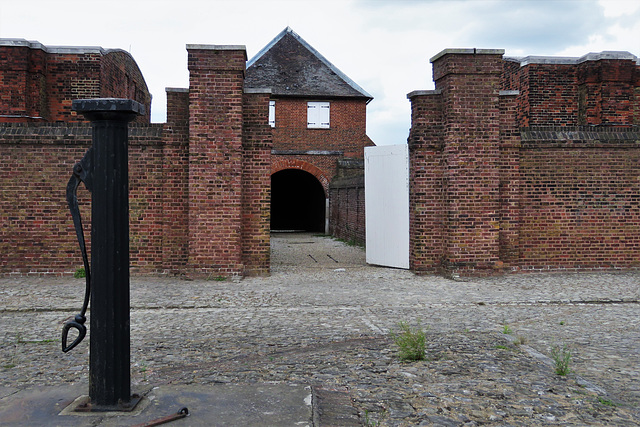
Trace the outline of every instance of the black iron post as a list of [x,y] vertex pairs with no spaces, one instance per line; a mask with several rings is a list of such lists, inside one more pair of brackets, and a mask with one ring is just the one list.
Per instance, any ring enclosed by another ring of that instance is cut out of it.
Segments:
[[144,106],[132,100],[107,98],[103,99],[75,100],[72,108],[91,121],[93,148],[92,161],[91,258],[90,347],[89,396],[92,410],[126,410],[131,404],[130,367],[129,230],[128,178],[128,123],[140,114],[144,114]]

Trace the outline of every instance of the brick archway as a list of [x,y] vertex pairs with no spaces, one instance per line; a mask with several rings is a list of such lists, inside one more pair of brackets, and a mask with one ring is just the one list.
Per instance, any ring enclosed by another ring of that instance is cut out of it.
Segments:
[[328,198],[330,181],[324,171],[317,167],[307,162],[296,159],[274,159],[271,166],[271,175],[277,172],[287,169],[295,169],[302,170],[311,174],[316,177],[324,189],[325,197]]

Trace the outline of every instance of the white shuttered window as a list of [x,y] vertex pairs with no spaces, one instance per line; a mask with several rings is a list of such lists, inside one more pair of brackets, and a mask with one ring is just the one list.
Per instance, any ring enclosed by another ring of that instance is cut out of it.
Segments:
[[275,101],[273,100],[272,99],[269,103],[269,124],[271,127],[275,127]]
[[307,102],[307,122],[308,128],[330,128],[330,102]]

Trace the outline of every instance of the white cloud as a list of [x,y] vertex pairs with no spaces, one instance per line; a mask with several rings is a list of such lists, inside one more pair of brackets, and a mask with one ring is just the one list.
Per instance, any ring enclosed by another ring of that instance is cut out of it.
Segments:
[[335,65],[376,98],[368,106],[368,134],[377,144],[405,142],[410,124],[410,105],[405,95],[410,91],[433,88],[429,58],[448,47],[503,48],[507,55],[562,55],[581,56],[591,51],[624,50],[639,55],[640,25],[640,3],[636,1],[592,0],[570,1],[500,0],[489,1],[397,0],[282,0],[274,1],[252,0],[149,0],[127,1],[31,0],[27,2],[0,2],[0,37],[36,40],[46,45],[93,45],[130,50],[141,69],[154,98],[152,109],[153,121],[165,121],[165,87],[188,87],[188,77],[186,44],[244,44],[250,58],[287,26],[291,27]]

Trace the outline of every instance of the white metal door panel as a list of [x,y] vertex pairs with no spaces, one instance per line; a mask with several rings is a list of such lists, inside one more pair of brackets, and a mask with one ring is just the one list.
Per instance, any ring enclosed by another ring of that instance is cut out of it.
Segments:
[[365,147],[365,203],[366,225],[366,261],[370,264],[407,269],[409,268],[409,167],[408,144],[401,145]]

